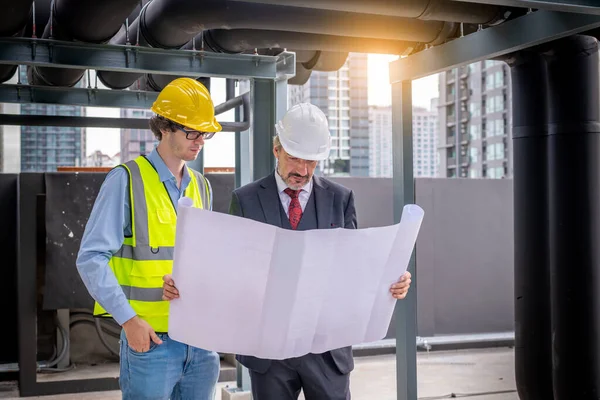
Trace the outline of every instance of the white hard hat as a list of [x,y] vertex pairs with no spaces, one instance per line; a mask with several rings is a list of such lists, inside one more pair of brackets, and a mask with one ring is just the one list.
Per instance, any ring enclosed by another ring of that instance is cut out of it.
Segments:
[[309,103],[300,103],[289,109],[282,119],[275,126],[280,142],[285,151],[292,156],[307,160],[324,160],[328,158],[330,152],[331,144],[330,133],[327,119],[324,113],[317,107]]

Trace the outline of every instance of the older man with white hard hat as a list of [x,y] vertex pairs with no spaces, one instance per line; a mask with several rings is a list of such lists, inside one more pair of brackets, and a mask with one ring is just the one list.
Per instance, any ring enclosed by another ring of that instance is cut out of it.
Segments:
[[[277,135],[273,138],[273,151],[277,161],[276,171],[266,177],[235,190],[232,195],[230,210],[231,214],[288,229],[299,230],[344,228],[357,229],[357,222],[353,191],[325,178],[313,176],[317,163],[328,158],[330,150],[330,134],[327,120],[323,112],[312,104],[302,103],[291,108],[276,126]],[[238,361],[249,369],[254,400],[296,400],[303,389],[306,400],[350,399],[349,376],[354,366],[351,346],[318,354],[308,354],[301,357],[283,360],[270,360],[247,356],[237,356]],[[407,294],[410,284],[410,273],[406,272],[390,289],[391,295],[402,300]],[[170,277],[165,277],[164,294],[166,299],[177,298],[179,294]],[[344,288],[332,288],[332,290],[344,290]]]

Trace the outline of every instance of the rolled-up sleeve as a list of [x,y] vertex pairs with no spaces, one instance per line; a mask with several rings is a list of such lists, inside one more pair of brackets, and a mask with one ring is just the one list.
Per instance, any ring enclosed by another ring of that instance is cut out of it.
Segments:
[[127,171],[123,168],[115,168],[109,172],[99,191],[83,235],[76,263],[77,268],[84,284],[92,297],[121,325],[136,315],[133,309],[128,302],[114,274],[108,264],[113,254],[121,248],[125,235],[131,233],[131,222],[129,198],[129,180]]

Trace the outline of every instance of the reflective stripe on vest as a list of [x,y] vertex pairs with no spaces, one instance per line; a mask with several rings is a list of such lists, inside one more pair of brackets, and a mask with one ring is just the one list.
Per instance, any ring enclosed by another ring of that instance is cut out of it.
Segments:
[[[161,182],[157,172],[149,161],[144,156],[120,165],[128,171],[129,178],[132,237],[126,237],[121,248],[114,254],[109,263],[127,299],[138,316],[146,321],[158,332],[168,332],[168,302],[162,301],[162,276],[171,273],[175,240],[176,218],[175,206],[172,202],[165,185]],[[212,189],[207,179],[199,173],[188,168],[191,180],[184,195],[192,199],[194,207],[212,209]],[[93,313],[98,316],[111,316],[96,302]]]

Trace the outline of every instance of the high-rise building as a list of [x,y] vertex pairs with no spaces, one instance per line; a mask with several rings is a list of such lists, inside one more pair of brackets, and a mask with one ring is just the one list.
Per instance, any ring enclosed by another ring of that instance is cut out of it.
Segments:
[[[81,166],[83,162],[86,143],[85,136],[85,129],[77,127],[28,126],[20,126],[21,135],[20,142],[20,163],[22,172],[47,172],[56,171],[59,166]],[[84,108],[80,106],[24,103],[20,105],[20,114],[31,115],[45,115],[78,116],[84,115]],[[21,68],[21,81],[27,82],[26,68]]]
[[[19,126],[6,125],[2,126],[0,124],[0,172],[7,173],[19,173],[21,168],[21,130]],[[0,111],[9,114],[20,114],[20,104],[6,103],[4,104],[0,104]]]
[[392,154],[392,117],[391,106],[369,106],[369,154],[370,162],[369,175],[372,177],[390,177],[393,175]]
[[440,101],[439,114],[440,127],[439,134],[439,176],[447,177],[494,178],[512,177],[512,124],[510,78],[508,67],[504,63],[487,60],[439,74]]
[[[413,169],[415,177],[436,177],[437,157],[437,99],[433,99],[431,109],[420,107],[413,107]],[[369,111],[369,125],[370,177],[393,177],[392,153],[392,113],[391,106],[370,106]]]
[[[21,126],[21,172],[29,172],[56,171],[58,166],[81,166],[85,147],[84,129],[72,127],[32,126]],[[21,104],[21,114],[41,115],[82,116],[83,108],[79,106],[63,105],[29,104]]]
[[[121,149],[121,161],[126,162],[135,158],[141,155],[146,155],[150,153],[154,146],[158,142],[154,135],[150,129],[121,129],[120,139]],[[121,109],[121,118],[140,118],[149,119],[153,114],[150,110],[140,109]]]
[[369,176],[369,144],[367,70],[367,54],[351,53],[346,62],[338,71],[330,72],[313,71],[309,80],[305,85],[289,87],[288,102],[290,106],[303,102],[309,102],[320,108],[328,118],[332,139],[332,147],[329,159],[320,163],[319,168],[324,175]]

